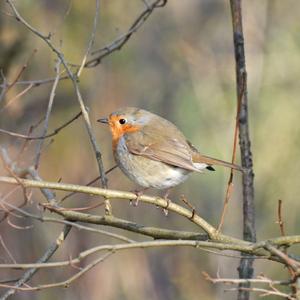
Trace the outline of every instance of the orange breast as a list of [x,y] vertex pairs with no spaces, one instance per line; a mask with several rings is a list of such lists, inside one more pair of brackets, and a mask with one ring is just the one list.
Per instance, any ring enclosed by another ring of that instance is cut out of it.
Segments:
[[140,130],[140,126],[129,124],[123,124],[123,125],[119,123],[120,117],[118,116],[111,116],[109,119],[109,124],[112,135],[113,145],[113,149],[116,149],[118,143],[120,138],[126,133],[135,132],[139,130]]

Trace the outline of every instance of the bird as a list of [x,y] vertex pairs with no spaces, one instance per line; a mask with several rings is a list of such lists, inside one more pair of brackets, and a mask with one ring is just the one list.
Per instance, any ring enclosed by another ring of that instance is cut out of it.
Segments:
[[218,165],[240,171],[244,171],[241,166],[217,159],[201,154],[193,144],[187,140],[183,133],[172,123],[166,119],[158,115],[143,109],[132,107],[125,107],[111,113],[108,117],[101,118],[96,121],[109,125],[112,136],[112,146],[114,158],[118,166],[123,172],[129,178],[144,189],[151,188],[162,190],[166,190],[165,198],[168,196],[170,189],[178,185],[186,180],[191,172],[196,172],[200,173],[205,170],[214,171],[214,165]]

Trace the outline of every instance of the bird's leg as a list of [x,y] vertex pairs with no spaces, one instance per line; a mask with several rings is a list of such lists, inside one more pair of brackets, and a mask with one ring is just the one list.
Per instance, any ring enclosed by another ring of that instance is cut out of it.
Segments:
[[146,188],[144,188],[141,190],[135,190],[131,192],[134,193],[136,195],[136,199],[134,201],[130,200],[130,204],[136,207],[138,205],[139,201],[139,199],[144,193],[148,188],[147,186]]
[[168,208],[171,202],[171,201],[168,197],[171,191],[171,188],[170,188],[166,190],[166,192],[163,197],[165,201],[166,199],[167,203],[167,204],[165,208],[163,208],[163,209],[165,216],[168,216]]
[[195,215],[196,211],[195,212],[195,207],[189,202],[183,194],[180,196],[180,198],[188,207],[192,209],[192,214],[190,218],[191,219],[193,219]]

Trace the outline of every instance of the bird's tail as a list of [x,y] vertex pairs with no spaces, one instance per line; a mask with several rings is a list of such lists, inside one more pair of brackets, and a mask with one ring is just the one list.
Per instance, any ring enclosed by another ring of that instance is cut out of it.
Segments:
[[209,166],[214,165],[218,165],[233,169],[243,172],[243,168],[241,166],[227,162],[217,159],[206,156],[199,153],[194,153],[192,158],[194,163],[204,163],[208,165]]

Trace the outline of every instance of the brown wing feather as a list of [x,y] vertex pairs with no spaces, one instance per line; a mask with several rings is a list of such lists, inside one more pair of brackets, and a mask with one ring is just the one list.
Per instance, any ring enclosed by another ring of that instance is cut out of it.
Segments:
[[198,151],[184,136],[176,126],[167,120],[153,114],[151,121],[147,125],[143,126],[142,130],[126,134],[125,135],[126,144],[128,149],[132,154],[139,155],[155,160],[191,171],[200,171],[193,163],[204,163],[208,165],[220,165],[242,171],[241,167],[227,162],[202,155]]
[[[142,131],[140,131],[128,134],[125,135],[126,144],[128,149],[132,154],[139,155],[155,160],[163,162],[170,165],[183,168],[187,170],[194,171],[200,171],[193,165],[191,148],[190,148],[181,132],[174,126],[177,131],[175,136],[177,138],[170,138],[173,134],[169,132],[170,128],[166,130],[163,128],[158,136],[157,131],[155,135],[155,127],[151,126],[145,126]],[[171,131],[175,129],[172,127]]]

